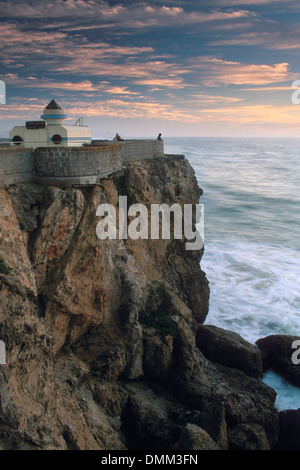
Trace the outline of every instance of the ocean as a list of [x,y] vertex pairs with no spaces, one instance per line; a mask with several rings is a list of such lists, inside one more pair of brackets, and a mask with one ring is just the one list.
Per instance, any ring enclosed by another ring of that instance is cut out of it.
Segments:
[[[204,242],[205,250],[201,265],[210,283],[210,304],[206,324],[212,324],[238,333],[253,345],[257,339],[274,334],[287,334],[300,336],[300,292],[299,288],[300,268],[300,139],[228,138],[165,138],[165,154],[184,154],[194,168],[199,185],[204,190],[200,201],[204,206]],[[300,408],[300,389],[293,387],[275,373],[267,371],[262,380],[277,391],[276,407],[280,410]]]

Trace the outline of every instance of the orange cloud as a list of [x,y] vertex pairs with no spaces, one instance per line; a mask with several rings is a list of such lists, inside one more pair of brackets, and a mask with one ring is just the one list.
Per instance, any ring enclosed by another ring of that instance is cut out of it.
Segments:
[[241,98],[224,96],[216,95],[208,95],[203,93],[193,94],[192,97],[193,101],[191,103],[196,106],[198,106],[202,104],[204,105],[211,104],[218,104],[222,103],[224,104],[238,102],[243,101],[243,99]]
[[[92,102],[78,101],[73,103],[59,102],[65,109],[70,119],[77,119],[80,115],[87,118],[98,117],[111,117],[129,119],[160,119],[168,122],[197,123],[227,123],[232,125],[245,124],[252,124],[288,126],[300,125],[300,116],[299,107],[292,104],[288,106],[258,105],[241,105],[238,101],[236,106],[228,106],[230,98],[222,97],[213,97],[223,99],[218,107],[207,107],[206,105],[216,104],[208,94],[206,104],[204,99],[201,106],[189,107],[190,103],[186,102],[186,109],[180,102],[164,103],[147,101],[140,98],[130,101],[125,98],[112,98],[105,100],[97,100]],[[15,119],[37,119],[41,113],[41,107],[48,103],[40,103],[36,100],[26,100],[17,97],[13,103],[0,107],[0,120]]]
[[288,124],[296,125],[295,124],[300,122],[300,117],[299,108],[293,105],[289,106],[258,105],[257,105],[246,105],[244,106],[208,109],[208,108],[200,110],[205,116],[206,121],[219,121],[235,123],[259,123]]
[[166,87],[174,89],[176,88],[181,89],[183,88],[183,79],[180,77],[173,77],[175,78],[169,77],[171,78],[153,78],[138,80],[134,80],[133,83],[139,85],[144,85],[152,87]]
[[[86,80],[79,82],[75,82],[67,81],[63,82],[51,80],[43,80],[32,77],[20,78],[15,74],[10,77],[6,75],[3,79],[8,83],[15,83],[24,87],[38,89],[38,88],[61,91],[61,90],[68,91],[95,92],[101,91],[107,93],[115,94],[132,95],[136,95],[139,93],[128,90],[128,88],[124,86],[123,87],[117,86],[109,86],[109,82],[102,82],[98,84],[93,84],[90,80]],[[8,78],[8,80],[4,79]]]
[[[188,63],[194,70],[203,71],[203,78],[202,83],[207,86],[228,85],[230,84],[239,85],[249,84],[254,85],[261,85],[292,80],[294,76],[289,70],[289,63],[280,63],[271,65],[261,64],[245,64],[238,62],[228,61],[214,57],[205,57],[199,57],[197,60],[193,59]],[[193,65],[189,63],[193,61]]]

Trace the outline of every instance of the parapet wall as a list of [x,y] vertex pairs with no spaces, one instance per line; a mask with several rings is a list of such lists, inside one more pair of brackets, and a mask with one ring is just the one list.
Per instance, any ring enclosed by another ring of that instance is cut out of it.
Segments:
[[68,183],[72,184],[95,183],[99,177],[121,169],[126,161],[140,160],[162,156],[164,155],[164,146],[163,141],[147,140],[127,140],[122,142],[102,141],[94,141],[93,145],[89,145],[81,147],[77,147],[37,148],[34,152],[32,149],[5,147],[0,150],[0,185],[7,185],[15,183],[27,182],[33,180],[47,184]]
[[0,149],[0,185],[7,185],[14,184],[31,181],[35,175],[34,164],[34,156],[32,150],[33,149],[21,148],[4,147]]
[[122,156],[120,146],[117,144],[109,146],[89,147],[63,148],[39,148],[34,151],[36,175],[38,177],[76,177],[98,175],[119,169],[122,165]]
[[122,157],[123,161],[130,161],[150,158],[162,156],[164,155],[164,145],[163,141],[155,140],[127,140],[122,143]]

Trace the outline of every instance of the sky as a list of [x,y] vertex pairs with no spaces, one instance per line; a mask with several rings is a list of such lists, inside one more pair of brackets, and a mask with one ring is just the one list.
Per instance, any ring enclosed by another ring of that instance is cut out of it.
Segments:
[[43,109],[53,98],[65,109],[68,116],[67,124],[73,124],[81,116],[90,127],[94,138],[113,138],[117,131],[123,137],[156,137],[160,131],[164,137],[206,137],[298,137],[300,133],[300,104],[293,102],[292,97],[300,87],[300,0],[294,0],[140,0],[52,0],[12,0],[0,2],[0,79],[6,84],[6,104],[0,104],[0,137],[6,137],[14,125],[23,125],[26,120],[39,120]]

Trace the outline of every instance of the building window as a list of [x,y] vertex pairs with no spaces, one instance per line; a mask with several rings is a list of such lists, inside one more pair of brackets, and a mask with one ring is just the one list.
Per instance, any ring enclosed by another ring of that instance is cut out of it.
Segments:
[[54,136],[53,134],[52,141],[55,144],[60,144],[62,140],[62,137],[60,135],[56,134]]
[[46,125],[45,121],[30,121],[26,122],[26,129],[44,129]]
[[19,145],[21,144],[23,140],[21,136],[15,135],[17,136],[14,136],[12,140],[15,145]]

